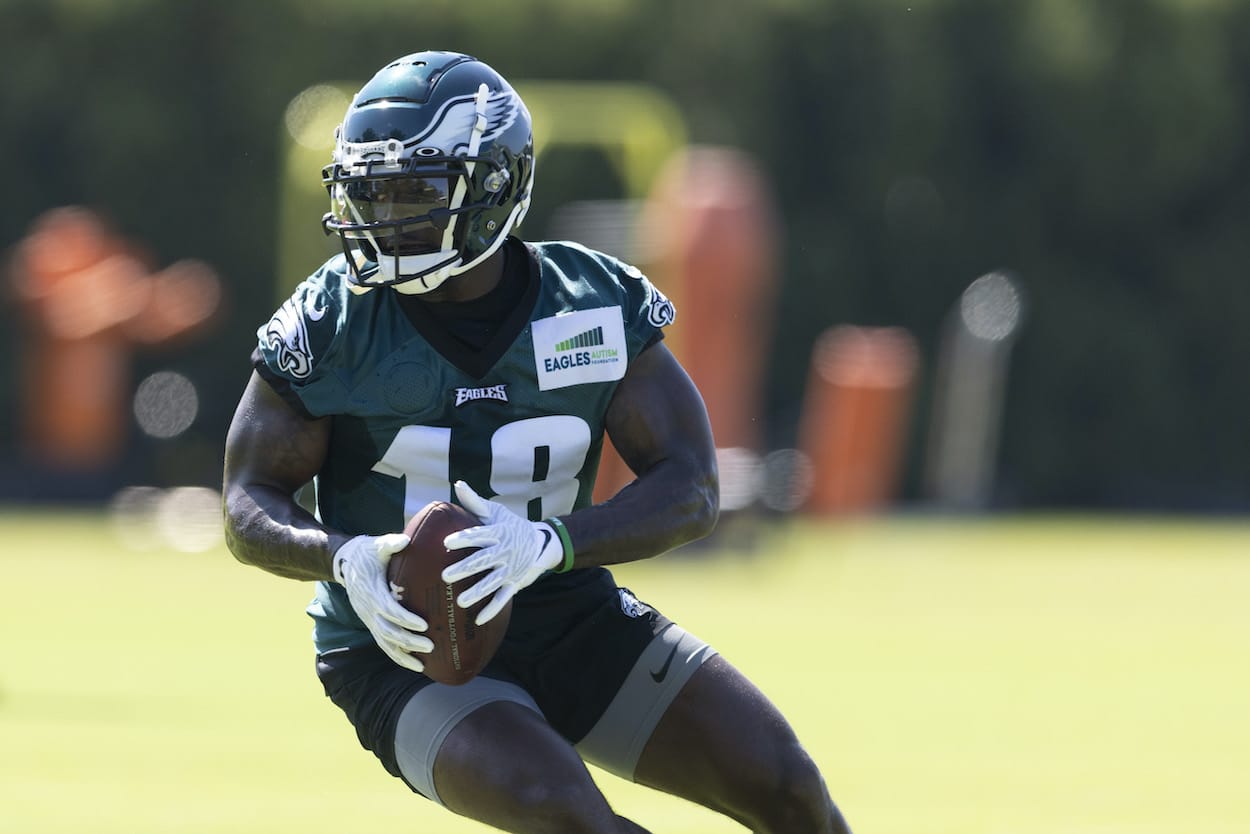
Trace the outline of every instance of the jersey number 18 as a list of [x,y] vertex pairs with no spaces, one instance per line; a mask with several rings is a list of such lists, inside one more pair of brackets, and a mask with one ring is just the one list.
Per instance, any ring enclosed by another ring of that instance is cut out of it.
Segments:
[[[490,488],[495,495],[494,499],[519,515],[533,521],[573,511],[579,489],[578,474],[584,466],[591,441],[590,427],[583,419],[570,415],[550,415],[514,421],[499,427],[490,438]],[[407,425],[400,430],[380,461],[372,467],[373,471],[403,480],[404,486],[404,523],[431,501],[448,500],[451,459],[456,438],[453,428]]]

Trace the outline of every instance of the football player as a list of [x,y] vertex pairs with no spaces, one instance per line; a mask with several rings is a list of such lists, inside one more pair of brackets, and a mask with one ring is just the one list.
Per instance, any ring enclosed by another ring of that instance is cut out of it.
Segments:
[[[714,809],[759,833],[847,831],[816,767],[775,705],[707,644],[617,584],[606,565],[652,557],[709,533],[718,518],[718,484],[711,431],[700,395],[661,339],[674,307],[635,267],[569,242],[526,243],[514,236],[529,204],[535,169],[529,112],[511,86],[486,64],[460,53],[425,52],[402,57],[379,70],[350,103],[323,178],[331,204],[322,224],[344,249],[303,282],[259,332],[252,373],[228,433],[225,468],[225,524],[234,556],[277,575],[318,582],[312,604],[317,673],[327,694],[353,724],[361,744],[413,790],[461,815],[514,832],[639,832],[645,829],[614,814],[584,763]],[[487,621],[511,600],[511,619],[502,646],[481,674],[462,686],[441,685],[422,674],[428,624],[395,601],[386,582],[386,560],[406,544],[405,522],[433,500],[454,500],[480,519],[481,526],[447,536],[447,548],[482,548],[445,571],[444,579],[477,578],[456,600],[464,608],[489,599],[478,620]],[[610,500],[593,506],[591,494],[605,434],[638,477]],[[312,480],[317,513],[305,512],[295,494]]]

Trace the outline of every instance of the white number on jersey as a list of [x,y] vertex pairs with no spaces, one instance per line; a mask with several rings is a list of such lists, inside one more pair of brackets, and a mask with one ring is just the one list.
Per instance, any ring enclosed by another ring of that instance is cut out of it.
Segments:
[[[578,493],[577,475],[584,465],[591,441],[590,426],[578,416],[553,415],[521,420],[501,426],[491,437],[491,463],[490,486],[497,501],[523,517],[536,520],[573,511]],[[404,523],[431,501],[449,499],[450,461],[455,440],[452,429],[426,426],[406,426],[400,430],[380,461],[372,467],[373,471],[404,480]]]

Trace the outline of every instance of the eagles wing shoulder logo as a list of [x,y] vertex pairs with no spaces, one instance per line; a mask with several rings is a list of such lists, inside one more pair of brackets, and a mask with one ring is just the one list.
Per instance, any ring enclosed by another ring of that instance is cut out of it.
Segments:
[[324,317],[328,309],[328,304],[320,292],[315,290],[289,299],[282,304],[266,326],[264,336],[266,346],[273,352],[277,369],[299,380],[311,375],[314,357],[308,333],[308,322],[318,322]]
[[648,281],[647,286],[647,298],[646,303],[648,321],[658,329],[672,324],[675,319],[675,308],[671,301],[657,288]]
[[[429,130],[406,142],[407,146],[434,147],[451,156],[467,150],[471,134],[477,118],[474,96],[470,95],[449,100],[436,115]],[[494,139],[503,133],[517,121],[521,102],[513,92],[504,90],[493,94],[488,98],[485,115],[487,124],[481,136],[482,143]]]
[[641,270],[632,264],[622,264],[625,277],[643,282],[646,293],[645,303],[648,321],[657,328],[663,328],[673,323],[675,319],[675,308],[671,301],[651,282],[647,278]]

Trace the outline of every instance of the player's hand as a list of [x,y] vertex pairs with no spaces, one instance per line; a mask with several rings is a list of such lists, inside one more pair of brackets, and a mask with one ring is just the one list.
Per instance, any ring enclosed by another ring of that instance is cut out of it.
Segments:
[[476,624],[481,625],[496,616],[516,593],[534,582],[546,571],[561,565],[563,558],[563,546],[559,537],[549,524],[542,522],[529,522],[497,502],[483,499],[463,481],[456,481],[455,492],[462,506],[480,519],[483,526],[468,528],[448,535],[443,541],[447,549],[482,548],[476,552],[444,569],[441,577],[449,584],[489,570],[486,576],[459,595],[457,603],[466,609],[494,593],[493,599],[476,616]]
[[433,641],[417,632],[425,632],[429,627],[424,619],[401,606],[395,597],[386,575],[386,569],[391,556],[404,548],[411,539],[401,532],[374,537],[363,535],[354,537],[339,548],[333,559],[334,578],[344,586],[353,608],[369,630],[378,646],[397,664],[417,672],[423,671],[424,663],[411,653],[430,653],[433,649]]

